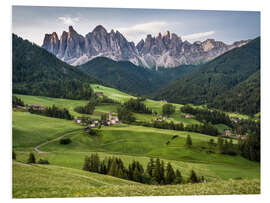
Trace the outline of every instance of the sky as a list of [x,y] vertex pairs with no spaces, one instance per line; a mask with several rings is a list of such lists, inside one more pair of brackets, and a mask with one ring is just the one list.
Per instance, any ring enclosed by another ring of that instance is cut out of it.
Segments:
[[13,6],[12,11],[12,32],[23,38],[42,46],[44,35],[47,33],[57,32],[59,38],[64,30],[68,32],[68,26],[72,25],[75,30],[80,34],[84,36],[91,31],[98,25],[104,26],[109,33],[113,29],[121,32],[126,37],[128,41],[133,41],[137,44],[141,39],[145,39],[147,34],[151,34],[153,36],[157,36],[159,32],[163,35],[167,30],[180,36],[185,40],[192,42],[200,40],[213,39],[221,41],[230,44],[236,41],[241,40],[252,39],[260,36],[260,12],[250,11],[215,11],[193,10],[138,9],[108,8],[64,7],[18,6]]

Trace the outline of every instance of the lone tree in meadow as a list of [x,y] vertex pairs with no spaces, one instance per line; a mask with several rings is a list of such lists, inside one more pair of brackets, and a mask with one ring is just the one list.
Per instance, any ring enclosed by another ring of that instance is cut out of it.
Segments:
[[190,135],[187,135],[186,141],[186,145],[187,147],[191,147],[192,145],[192,140]]
[[35,157],[33,153],[30,153],[29,156],[27,163],[29,164],[33,163],[34,165],[36,162],[36,161]]
[[163,114],[168,116],[174,113],[175,111],[175,106],[174,106],[171,104],[164,104],[162,107],[162,112]]

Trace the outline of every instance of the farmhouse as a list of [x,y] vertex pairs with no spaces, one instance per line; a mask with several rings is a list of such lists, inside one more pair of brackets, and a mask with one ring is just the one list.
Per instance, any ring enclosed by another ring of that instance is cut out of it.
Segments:
[[169,117],[166,115],[162,115],[162,113],[157,119],[156,117],[155,121],[162,121],[167,119]]
[[192,118],[193,116],[194,115],[188,113],[183,116],[186,118]]
[[92,119],[93,124],[99,124],[99,120],[97,119]]
[[103,96],[105,94],[102,92],[96,92],[94,93],[98,96]]
[[80,117],[76,117],[78,118],[74,121],[78,124],[80,124],[82,121]]
[[35,105],[30,105],[30,108],[34,110],[44,110],[44,106],[39,104]]
[[117,116],[113,116],[111,111],[109,114],[109,120],[110,124],[119,124],[120,123],[118,117]]
[[224,134],[224,136],[228,136],[226,137],[231,136],[232,136],[232,132],[228,129],[225,129]]
[[16,105],[15,108],[17,109],[26,110],[29,109],[25,106]]
[[164,99],[162,100],[161,101],[161,102],[166,103],[168,102]]

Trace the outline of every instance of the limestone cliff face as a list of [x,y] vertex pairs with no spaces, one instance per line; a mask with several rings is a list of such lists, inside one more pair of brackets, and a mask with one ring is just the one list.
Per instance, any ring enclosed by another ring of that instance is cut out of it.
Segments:
[[64,31],[59,39],[56,33],[46,34],[45,35],[42,47],[55,55],[62,60],[72,65],[80,65],[98,56],[102,56],[110,58],[117,61],[122,60],[132,61],[132,63],[150,68],[163,67],[173,67],[185,64],[197,64],[204,63],[236,47],[239,47],[249,42],[249,40],[236,42],[231,45],[228,45],[222,42],[212,39],[208,39],[202,42],[198,41],[191,43],[187,41],[182,41],[181,37],[174,33],[167,32],[163,34],[160,33],[155,37],[148,34],[144,41],[143,39],[135,46],[134,42],[130,42],[118,31],[111,30],[109,33],[103,26],[99,25],[93,31],[88,33],[85,37],[79,34],[70,25],[68,32]]

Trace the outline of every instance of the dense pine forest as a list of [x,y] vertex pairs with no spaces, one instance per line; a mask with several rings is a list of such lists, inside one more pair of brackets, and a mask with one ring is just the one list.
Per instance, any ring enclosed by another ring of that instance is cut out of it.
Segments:
[[210,108],[217,108],[226,111],[234,112],[238,112],[250,115],[253,115],[259,112],[260,112],[260,71],[258,71],[252,75],[246,80],[242,82],[236,86],[231,90],[227,91],[222,94],[217,96],[209,105]]

